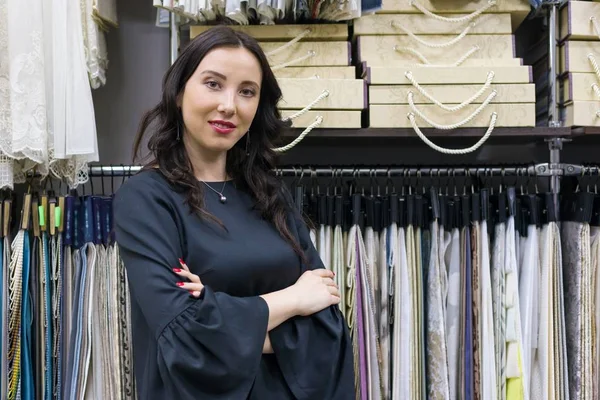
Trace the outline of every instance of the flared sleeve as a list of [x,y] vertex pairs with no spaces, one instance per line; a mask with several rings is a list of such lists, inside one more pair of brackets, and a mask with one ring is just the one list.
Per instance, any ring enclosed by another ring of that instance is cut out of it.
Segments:
[[[294,396],[299,400],[346,400],[355,398],[354,368],[353,361],[352,344],[346,322],[337,306],[332,306],[307,317],[298,316],[288,320],[268,333],[275,356],[286,381]],[[319,255],[312,243],[308,228],[298,213],[292,212],[293,216],[292,220],[300,243],[307,257],[308,265],[304,266],[303,273],[307,268],[312,270],[324,267]]]
[[[245,399],[249,394],[259,368],[268,322],[268,306],[261,297],[235,297],[214,291],[206,285],[199,299],[195,298],[175,284],[181,279],[173,272],[173,268],[178,266],[178,259],[184,257],[182,223],[173,203],[178,198],[165,185],[132,178],[118,192],[114,201],[115,234],[127,274],[132,300],[140,310],[150,332],[144,332],[156,345],[155,359],[146,361],[157,364],[160,378],[166,394],[172,399]],[[134,335],[139,334],[134,327]]]

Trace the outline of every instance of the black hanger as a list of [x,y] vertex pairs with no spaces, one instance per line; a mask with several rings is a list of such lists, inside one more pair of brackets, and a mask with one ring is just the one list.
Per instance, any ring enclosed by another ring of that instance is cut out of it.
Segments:
[[359,225],[360,227],[362,220],[362,195],[359,193],[354,193],[352,196],[352,225]]
[[600,227],[600,195],[596,194],[595,193],[594,197],[592,209],[592,216],[590,221],[590,225],[593,226]]
[[448,198],[447,196],[443,196],[446,198],[446,225],[445,225],[447,230],[452,230],[458,227],[456,222],[456,218],[458,213],[456,211],[457,205],[454,198]]
[[407,225],[411,225],[416,228],[415,202],[415,200],[414,195],[410,194],[410,195],[406,196],[406,221]]
[[561,209],[562,216],[564,221],[570,221],[584,223],[590,223],[592,217],[595,194],[588,192],[577,192],[571,194],[563,195],[561,199],[562,211]]
[[448,196],[440,194],[438,194],[437,199],[438,197],[439,215],[439,220],[442,227],[447,230],[452,229],[449,224],[448,216],[449,208]]
[[335,195],[335,226],[338,226],[343,227],[344,223],[343,202],[343,197],[340,195]]
[[318,222],[319,225],[326,225],[327,223],[327,216],[328,218],[327,209],[327,199],[326,195],[320,193],[317,197],[317,202],[318,210],[317,214]]
[[497,210],[498,208],[498,221],[505,224],[508,220],[508,212],[507,197],[505,192],[504,192],[497,194],[498,205]]
[[334,221],[335,207],[335,196],[328,193],[326,196],[327,216],[327,225],[331,227],[334,227],[335,219]]
[[391,201],[391,207],[394,207],[395,203],[397,206],[397,215],[398,219],[397,221],[398,227],[406,228],[409,224],[408,211],[408,199],[404,196],[399,197],[397,202]]
[[375,214],[374,207],[374,198],[371,196],[366,196],[364,197],[366,216],[366,226],[375,228],[374,227]]
[[422,228],[425,229],[430,229],[431,219],[431,214],[430,210],[431,208],[430,204],[430,200],[427,196],[423,196],[423,208],[422,206],[423,221]]
[[[396,223],[398,227],[402,227],[405,225],[401,224],[401,219],[399,211],[399,201],[400,201],[399,197],[397,193],[392,193],[389,198],[390,219],[390,223]],[[404,218],[402,218],[402,223],[404,223]]]
[[529,207],[524,204],[525,199],[519,200],[521,204],[521,215],[520,219],[521,223],[521,236],[523,237],[527,237],[528,235],[528,228],[530,224],[531,226],[531,212],[529,208]]
[[554,195],[551,193],[544,193],[542,198],[543,204],[543,208],[545,216],[545,222],[547,223],[554,222],[558,222],[560,217],[559,210],[554,201]]
[[523,229],[522,212],[521,201],[519,197],[520,196],[515,196],[515,213],[514,217],[515,229],[519,236],[523,236]]
[[[385,196],[382,198],[381,205],[381,226],[385,228],[390,227],[391,223],[391,213],[390,196]],[[396,205],[396,215],[397,213],[397,203]]]
[[425,227],[424,214],[424,199],[422,195],[418,194],[412,196],[413,200],[413,206],[414,218],[413,224],[415,227],[421,227],[421,228]]
[[319,211],[318,202],[318,196],[314,193],[309,193],[305,191],[305,198],[306,200],[304,206],[306,214],[309,218],[314,224],[318,224],[318,209]]
[[302,213],[304,209],[304,189],[301,185],[297,185],[294,189],[294,201],[296,208],[298,212]]
[[383,211],[382,213],[383,206],[382,202],[383,204],[382,198],[378,196],[374,198],[374,218],[373,227],[375,232],[381,232],[382,228],[382,226],[386,226],[387,225],[382,225],[382,219]]

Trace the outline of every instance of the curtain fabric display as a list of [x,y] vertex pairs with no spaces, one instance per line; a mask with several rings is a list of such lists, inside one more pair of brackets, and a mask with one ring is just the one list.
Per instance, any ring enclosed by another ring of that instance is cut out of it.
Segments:
[[[600,243],[597,226],[600,221],[600,196],[589,193],[561,197],[564,210],[585,208],[589,214],[574,217],[555,206],[550,194],[530,194],[511,187],[489,187],[482,183],[471,187],[472,194],[451,195],[442,187],[427,188],[424,182],[422,187],[403,187],[400,193],[389,187],[355,193],[341,191],[330,200],[339,204],[331,218],[343,222],[334,225],[347,233],[345,257],[345,310],[354,340],[358,399],[485,399],[504,400],[562,398],[595,398],[600,378],[596,366],[600,359],[595,328],[598,314],[599,280],[597,271]],[[308,217],[316,215],[311,206],[311,194],[295,197]],[[322,251],[325,265],[340,263],[339,257]],[[318,228],[315,239],[318,244],[326,231]],[[586,195],[590,198],[588,207],[579,206]],[[352,182],[349,190],[356,190],[358,183]]]
[[[354,346],[357,399],[503,399],[595,398],[598,391],[599,338],[596,328],[599,316],[600,196],[582,192],[562,196],[557,208],[551,195],[519,192],[512,187],[499,189],[480,183],[461,193],[450,194],[441,183],[428,188],[425,181],[396,190],[392,185],[369,192],[354,181],[348,186],[341,181],[332,193],[320,194],[296,182],[293,190],[296,206],[314,222],[316,247],[325,264],[333,270],[343,298],[339,306],[348,321]],[[132,359],[131,324],[127,278],[112,232],[111,196],[70,194],[64,196],[45,191],[25,196],[22,218],[20,203],[6,191],[0,199],[1,298],[2,316],[1,345],[2,356],[1,397],[8,399],[134,399],[136,391]]]
[[1,398],[10,399],[134,399],[135,395],[132,361],[129,303],[126,275],[112,233],[111,196],[56,196],[51,192],[42,194],[26,195],[16,235],[12,237],[10,227],[12,215],[18,215],[14,197],[2,197],[2,307],[8,311],[2,318],[2,361]]

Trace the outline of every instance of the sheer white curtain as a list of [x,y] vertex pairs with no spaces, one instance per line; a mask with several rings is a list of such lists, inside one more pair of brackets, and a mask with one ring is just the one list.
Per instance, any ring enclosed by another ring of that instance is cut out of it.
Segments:
[[97,137],[91,88],[98,88],[106,82],[107,55],[103,28],[116,25],[116,0],[0,0],[0,188],[12,188],[15,183],[23,182],[26,173],[34,169],[42,175],[50,174],[64,179],[72,186],[85,182],[87,178],[87,162],[98,161]]

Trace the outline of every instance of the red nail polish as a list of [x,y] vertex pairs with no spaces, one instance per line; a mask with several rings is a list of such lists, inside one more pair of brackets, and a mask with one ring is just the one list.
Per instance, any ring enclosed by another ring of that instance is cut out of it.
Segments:
[[185,264],[182,258],[180,258],[178,259],[180,264]]
[[181,287],[182,286],[185,284],[182,282],[177,282],[176,285]]
[[179,268],[173,268],[173,271],[177,273],[181,272],[181,269]]

